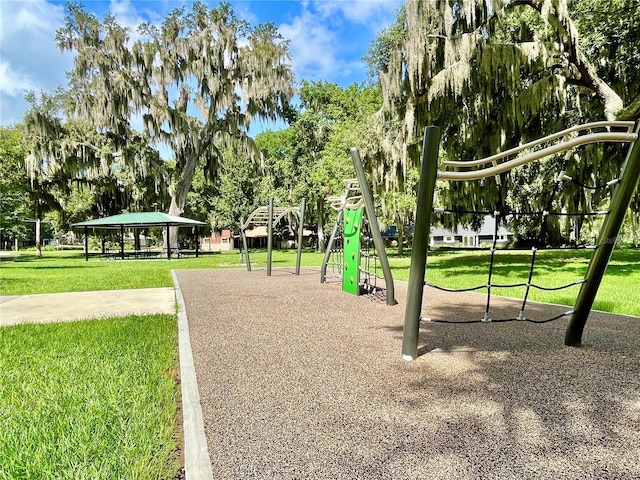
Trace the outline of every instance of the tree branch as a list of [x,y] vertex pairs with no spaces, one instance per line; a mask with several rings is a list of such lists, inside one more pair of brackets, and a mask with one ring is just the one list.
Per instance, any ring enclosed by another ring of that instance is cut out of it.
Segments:
[[640,93],[631,102],[627,107],[617,113],[616,118],[618,120],[636,120],[640,119]]
[[[568,60],[579,72],[583,86],[595,92],[601,100],[603,104],[605,116],[610,120],[616,119],[616,114],[624,107],[622,99],[607,83],[598,76],[596,69],[579,49],[576,43],[570,33],[574,28],[572,20],[568,16],[564,17],[560,17],[557,13],[550,13],[547,19],[566,40],[568,48]],[[542,15],[543,4],[543,0],[518,0],[509,4],[513,4],[528,5]]]

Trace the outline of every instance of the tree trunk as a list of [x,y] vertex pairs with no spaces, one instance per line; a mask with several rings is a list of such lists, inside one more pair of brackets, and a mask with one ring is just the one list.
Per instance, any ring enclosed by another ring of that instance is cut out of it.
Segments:
[[41,221],[38,214],[35,223],[35,239],[36,253],[36,257],[42,257],[41,242]]
[[[185,160],[183,167],[181,171],[179,180],[170,186],[169,190],[171,198],[171,202],[169,210],[169,215],[180,216],[183,214],[187,196],[191,188],[196,166],[197,166],[197,156],[191,156]],[[170,227],[169,244],[171,248],[178,248],[178,227]],[[165,247],[167,247],[167,242],[165,239]]]

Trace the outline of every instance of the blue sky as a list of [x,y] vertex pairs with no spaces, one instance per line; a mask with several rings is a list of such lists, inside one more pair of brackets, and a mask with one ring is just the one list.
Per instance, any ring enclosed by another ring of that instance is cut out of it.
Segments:
[[[345,86],[366,80],[366,66],[360,61],[377,32],[392,22],[396,9],[405,2],[398,0],[229,0],[236,14],[254,24],[272,21],[290,42],[293,66],[297,80],[324,80]],[[0,0],[0,124],[7,125],[21,121],[25,111],[24,94],[26,90],[51,91],[60,85],[66,85],[65,71],[71,68],[72,54],[59,52],[55,44],[55,32],[64,22],[64,2],[40,0]],[[111,10],[121,24],[133,27],[144,21],[159,23],[171,9],[192,3],[178,0],[110,0],[84,0],[85,9],[101,17]],[[217,7],[219,1],[204,2]]]

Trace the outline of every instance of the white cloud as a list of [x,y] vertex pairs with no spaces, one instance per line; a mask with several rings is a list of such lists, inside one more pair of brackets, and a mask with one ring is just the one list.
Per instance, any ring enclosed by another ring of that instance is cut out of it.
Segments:
[[291,41],[290,49],[294,71],[298,77],[313,81],[348,77],[357,67],[357,63],[340,55],[341,45],[340,34],[333,24],[305,7],[301,15],[297,16],[292,22],[279,25],[279,30],[283,36]]
[[385,26],[393,22],[395,18],[394,12],[406,2],[402,0],[315,0],[313,5],[318,12],[326,17],[340,15],[349,21],[361,25],[370,30],[376,32]]
[[290,48],[295,71],[300,75],[305,76],[313,72],[320,74],[334,69],[335,57],[333,53],[336,47],[337,38],[334,33],[323,24],[310,12],[305,10],[302,15],[294,19],[293,23],[280,25],[279,29],[284,37],[291,40]]
[[23,2],[12,0],[0,1],[0,121],[3,125],[20,121],[24,115],[27,106],[23,96],[28,89],[51,91],[60,85],[66,84],[65,71],[71,68],[72,58],[70,54],[64,54],[59,51],[55,43],[55,31],[64,23],[64,12],[61,6],[52,5],[42,0],[34,0]]
[[0,60],[0,93],[13,97],[24,93],[25,90],[34,89],[35,85],[31,79],[12,70],[9,64]]

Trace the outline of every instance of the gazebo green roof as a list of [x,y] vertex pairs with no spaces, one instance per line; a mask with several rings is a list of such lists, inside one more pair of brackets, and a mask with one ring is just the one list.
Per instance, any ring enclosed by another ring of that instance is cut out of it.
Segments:
[[195,226],[206,225],[206,223],[196,220],[178,216],[171,215],[161,212],[135,212],[131,213],[125,213],[116,215],[72,224],[72,227],[77,228],[83,227],[94,228],[114,229],[123,227],[126,228],[140,228],[156,226]]

